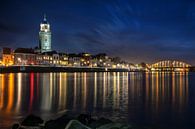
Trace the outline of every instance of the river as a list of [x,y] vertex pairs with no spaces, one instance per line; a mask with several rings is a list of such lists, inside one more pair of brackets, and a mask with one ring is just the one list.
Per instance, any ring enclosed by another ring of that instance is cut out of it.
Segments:
[[94,116],[105,117],[117,122],[123,122],[142,127],[164,129],[195,129],[195,115],[195,73],[179,72],[152,72],[148,73],[142,72],[96,72],[86,73],[78,72],[74,73],[14,73],[0,74],[0,129],[7,129],[11,127],[14,122],[19,122],[29,114],[35,114],[41,117],[45,120],[53,119],[63,114],[67,111],[77,114],[84,113],[90,113]]

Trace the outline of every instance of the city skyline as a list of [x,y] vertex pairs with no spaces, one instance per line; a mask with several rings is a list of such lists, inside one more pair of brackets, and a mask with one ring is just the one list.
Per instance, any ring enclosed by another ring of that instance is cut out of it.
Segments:
[[193,59],[195,56],[194,49],[195,51],[195,40],[194,36],[195,32],[195,11],[193,8],[195,7],[195,3],[191,1],[186,1],[182,0],[178,1],[165,2],[161,1],[155,2],[151,0],[147,3],[143,1],[136,2],[128,0],[110,0],[100,1],[92,0],[83,1],[79,0],[71,1],[70,0],[64,1],[60,0],[56,2],[38,1],[27,1],[11,2],[4,1],[0,6],[1,15],[0,16],[0,47],[10,47],[14,48],[21,47],[33,47],[38,46],[39,42],[38,34],[39,30],[39,25],[45,12],[51,25],[52,37],[52,49],[71,53],[88,52],[93,54],[98,53],[106,53],[109,55],[118,56],[130,62],[135,63],[145,62],[148,63],[154,63],[160,60],[174,59],[184,61],[194,65],[195,63]]

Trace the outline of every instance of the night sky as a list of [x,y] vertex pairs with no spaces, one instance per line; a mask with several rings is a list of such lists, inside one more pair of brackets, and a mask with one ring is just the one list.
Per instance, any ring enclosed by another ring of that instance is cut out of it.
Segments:
[[118,56],[130,62],[135,63],[145,62],[150,63],[165,59],[175,59],[185,61],[188,63],[195,64],[195,0],[14,0],[1,0],[0,5],[0,47],[10,47],[14,48],[19,47],[33,47],[38,46],[38,40],[39,25],[43,18],[44,12],[47,16],[48,21],[51,25],[52,33],[52,48],[59,51],[63,51],[69,53],[89,52],[93,54],[98,53],[106,53],[111,56]]

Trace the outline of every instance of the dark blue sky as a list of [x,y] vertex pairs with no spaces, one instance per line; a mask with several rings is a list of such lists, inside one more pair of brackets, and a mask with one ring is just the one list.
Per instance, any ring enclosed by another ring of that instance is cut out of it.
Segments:
[[68,53],[77,52],[86,52],[95,53],[104,52],[111,56],[119,56],[128,61],[134,63],[136,63],[144,61],[149,63],[164,59],[176,59],[185,61],[192,64],[195,64],[195,0],[50,0],[1,0],[0,7],[0,47],[6,46],[14,48],[19,47],[33,47],[38,45],[38,39],[39,25],[43,18],[45,12],[51,25],[52,33],[52,48],[56,50],[63,51]]

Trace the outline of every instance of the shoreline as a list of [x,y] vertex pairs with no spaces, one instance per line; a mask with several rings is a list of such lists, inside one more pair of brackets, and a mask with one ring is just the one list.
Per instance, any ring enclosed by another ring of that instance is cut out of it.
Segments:
[[10,66],[6,67],[0,67],[0,73],[20,73],[18,72],[24,73],[28,73],[33,72],[37,73],[37,72],[41,73],[45,72],[43,73],[54,72],[127,72],[131,71],[129,69],[115,68],[108,68],[98,67],[94,68],[86,67],[65,67],[49,66]]
[[195,67],[188,68],[190,69],[186,71],[181,71],[167,70],[157,71],[159,70],[154,71],[136,70],[131,70],[123,68],[114,68],[96,67],[79,67],[61,66],[6,66],[8,67],[2,66],[4,67],[0,67],[0,73],[32,73],[30,72],[39,73],[44,73],[57,72],[55,73],[62,72],[94,72],[195,72]]
[[133,127],[133,126],[127,123],[115,122],[107,118],[103,117],[94,117],[90,114],[86,114],[74,115],[70,113],[66,113],[56,118],[47,120],[47,121],[42,119],[41,117],[31,114],[27,116],[20,122],[13,124],[11,128],[14,129],[56,129],[54,128],[61,129],[102,129],[112,129],[116,128],[125,129],[132,129]]

